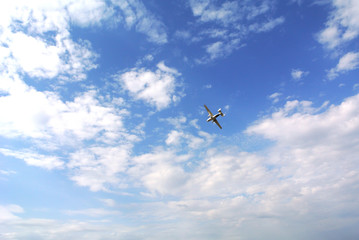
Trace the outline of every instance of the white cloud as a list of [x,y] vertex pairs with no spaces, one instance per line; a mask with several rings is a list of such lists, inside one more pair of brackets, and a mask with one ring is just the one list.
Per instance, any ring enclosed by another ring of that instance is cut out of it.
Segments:
[[91,90],[80,95],[72,101],[63,102],[58,95],[52,92],[40,92],[22,82],[16,75],[14,80],[3,74],[3,79],[0,84],[0,89],[9,95],[0,97],[0,109],[3,117],[0,120],[0,135],[11,138],[16,137],[28,137],[54,143],[73,143],[78,140],[91,139],[96,136],[100,137],[106,137],[108,141],[118,139],[122,135],[123,126],[122,119],[126,111],[116,109],[112,106],[106,106],[98,101],[96,91]]
[[181,139],[183,136],[183,132],[175,131],[177,130],[172,130],[168,135],[166,141],[165,141],[167,145],[176,145],[176,146],[180,144]]
[[114,240],[119,238],[124,239],[133,237],[138,238],[139,234],[135,232],[135,228],[130,227],[119,224],[108,224],[108,222],[99,220],[97,221],[89,221],[69,220],[65,221],[42,218],[18,218],[11,221],[4,221],[0,226],[0,230],[2,239],[52,239],[56,240],[71,239],[78,239],[85,238],[91,240],[97,240],[105,238]]
[[271,20],[268,21],[263,23],[256,23],[249,26],[249,30],[258,33],[263,32],[267,32],[272,30],[273,29],[277,26],[283,23],[284,23],[285,20],[284,17],[278,17],[278,18]]
[[343,147],[348,144],[350,145],[359,140],[355,133],[359,130],[359,123],[356,117],[359,111],[356,105],[359,101],[359,95],[346,99],[340,106],[333,106],[323,113],[315,114],[315,112],[319,111],[323,108],[316,109],[311,106],[311,102],[301,101],[293,101],[287,102],[283,108],[277,112],[273,113],[271,117],[265,119],[247,129],[247,132],[253,134],[259,134],[269,139],[278,141],[278,144],[290,145],[298,147],[322,146],[326,148],[333,147],[331,151],[339,147]]
[[89,187],[91,191],[108,191],[113,188],[123,188],[127,185],[119,175],[127,170],[130,153],[132,146],[123,144],[116,147],[92,147],[85,149],[79,150],[71,154],[70,155],[70,160],[67,165],[68,169],[70,170],[71,180],[75,181],[80,186]]
[[12,51],[12,54],[23,70],[31,76],[42,77],[47,77],[51,78],[57,76],[59,73],[61,65],[60,52],[61,50],[55,46],[49,46],[44,42],[40,39],[29,36],[23,33],[14,33],[10,41],[9,46]]
[[269,96],[269,100],[270,99],[274,102],[272,103],[277,103],[279,101],[279,97],[283,94],[281,93],[276,92],[272,94]]
[[[219,58],[226,57],[239,48],[239,42],[244,43],[245,38],[252,33],[268,32],[284,22],[284,17],[271,18],[269,17],[270,11],[273,7],[273,3],[266,0],[258,1],[254,3],[247,1],[240,2],[236,1],[226,1],[219,3],[217,1],[209,0],[205,0],[199,1],[191,0],[190,5],[193,15],[198,18],[198,22],[204,26],[204,30],[200,31],[197,36],[193,36],[192,42],[198,42],[206,39],[205,49],[207,54],[208,55],[196,60],[196,62],[201,64],[209,62]],[[261,20],[263,15],[266,15],[269,20],[265,21]],[[215,42],[207,43],[209,38],[215,40]],[[211,27],[206,28],[210,22],[211,23]]]
[[17,151],[1,148],[0,149],[0,153],[6,156],[9,156],[24,160],[28,165],[40,167],[51,170],[54,169],[60,169],[64,168],[64,161],[62,161],[59,157],[55,156],[42,155],[40,154],[29,151]]
[[99,25],[104,21],[115,16],[113,7],[107,5],[106,1],[100,0],[80,0],[78,1],[70,1],[66,7],[66,11],[67,10],[70,17],[71,21],[78,25],[82,27],[86,27],[90,25]]
[[141,66],[143,64],[147,62],[149,62],[153,61],[154,57],[152,54],[148,54],[146,55],[142,58],[138,60],[137,61],[135,65],[137,66]]
[[24,212],[23,208],[17,205],[13,204],[9,205],[0,205],[0,222],[2,223],[13,220],[19,219],[20,218],[13,213],[22,213]]
[[143,68],[139,69],[135,68],[122,74],[118,76],[118,79],[124,89],[128,90],[135,99],[142,100],[151,105],[156,107],[158,111],[168,107],[172,103],[178,102],[182,95],[176,95],[176,89],[179,85],[175,78],[181,75],[176,69],[167,67],[162,61],[157,66],[158,69],[154,72]]
[[337,70],[340,71],[345,71],[352,70],[357,68],[359,64],[359,52],[353,53],[355,52],[350,52],[346,54],[339,60],[339,62],[337,66]]
[[[195,165],[190,165],[196,162],[196,156],[188,158],[170,151],[157,150],[134,158],[136,164],[130,171],[134,177],[139,178],[150,193],[173,196],[178,198],[162,206],[161,216],[170,217],[173,211],[201,221],[215,219],[221,222],[221,226],[233,233],[240,228],[247,228],[252,230],[238,232],[242,236],[251,236],[251,231],[259,224],[266,226],[258,236],[260,240],[267,233],[273,234],[284,226],[289,226],[289,229],[282,231],[283,236],[304,235],[311,239],[318,231],[323,232],[331,231],[334,225],[339,232],[348,226],[355,225],[357,218],[344,214],[355,209],[358,191],[353,191],[353,187],[359,183],[358,175],[359,171],[356,160],[359,153],[359,128],[358,113],[359,95],[347,99],[337,106],[325,107],[327,103],[315,109],[309,101],[290,101],[278,111],[249,127],[246,133],[259,135],[274,142],[266,151],[259,153],[250,153],[224,148],[211,149],[199,157],[200,161]],[[306,226],[307,233],[292,231],[299,226]],[[192,166],[190,171],[184,169]],[[354,216],[359,213],[355,210]]]
[[77,215],[82,215],[92,217],[101,217],[111,215],[119,215],[120,213],[119,211],[109,210],[108,210],[101,208],[90,208],[90,209],[72,210],[67,210],[66,209],[65,214],[72,216]]
[[182,129],[185,125],[186,127],[187,122],[187,118],[185,116],[181,115],[177,116],[172,118],[173,117],[171,117],[163,119],[158,119],[161,121],[167,122],[169,124],[173,126],[177,129]]
[[[114,16],[119,14],[115,10],[121,10],[126,15],[130,8],[136,30],[147,35],[149,40],[156,43],[162,44],[167,42],[167,37],[163,23],[156,19],[156,17],[148,11],[142,3],[138,1],[123,1],[119,2],[115,1],[109,2],[104,0],[74,1],[70,0],[66,1],[54,1],[50,4],[42,0],[29,2],[23,1],[1,2],[0,6],[1,24],[2,30],[0,34],[0,39],[1,49],[0,58],[2,67],[14,71],[21,71],[28,74],[32,77],[41,78],[53,78],[57,77],[61,80],[72,81],[84,80],[86,77],[86,72],[98,66],[95,63],[98,55],[92,51],[91,45],[88,41],[80,40],[75,41],[71,38],[70,31],[70,26],[75,25],[85,27],[96,25],[100,25],[106,21],[106,25],[115,26],[120,20]],[[126,21],[128,27],[132,26]]]
[[[71,38],[69,32],[69,22],[71,18],[66,10],[67,5],[72,3],[60,2],[56,2],[50,5],[43,1],[36,1],[29,4],[25,2],[17,1],[13,1],[9,6],[5,7],[7,13],[4,13],[2,25],[3,30],[0,36],[0,42],[3,48],[9,52],[8,56],[3,56],[2,61],[6,68],[27,73],[32,77],[43,78],[51,78],[58,77],[62,80],[69,80],[73,81],[82,80],[86,78],[85,72],[96,67],[95,61],[98,55],[93,53],[89,42],[85,41],[74,42]],[[86,22],[91,21],[91,14],[84,14],[88,16],[81,19]],[[76,17],[83,14],[79,8]],[[87,6],[92,6],[92,2],[88,2]],[[90,11],[89,9],[81,8],[85,11]]]
[[5,175],[17,174],[16,173],[16,171],[11,171],[13,170],[8,171],[6,170],[1,170],[0,168],[0,174]]
[[190,1],[190,2],[194,16],[199,16],[201,21],[205,22],[214,21],[220,21],[224,24],[228,24],[233,22],[239,18],[240,16],[236,15],[236,11],[238,10],[238,3],[234,2],[228,2],[230,1],[225,2],[219,7],[215,6],[212,2],[208,1]]
[[115,207],[116,205],[116,201],[112,199],[100,199],[100,201],[104,203],[106,206],[111,207]]
[[[359,194],[355,188],[359,183],[357,157],[359,153],[359,127],[358,114],[359,95],[345,99],[340,105],[327,107],[327,102],[317,109],[308,101],[290,101],[277,111],[255,123],[246,130],[247,134],[257,134],[274,142],[264,151],[251,153],[240,151],[232,146],[214,148],[196,155],[185,154],[156,147],[152,152],[132,157],[129,164],[122,162],[116,171],[122,174],[127,174],[131,179],[126,181],[133,183],[135,187],[143,189],[143,198],[151,197],[150,202],[133,204],[125,206],[132,218],[139,219],[139,224],[146,235],[158,239],[158,232],[168,228],[171,236],[179,234],[190,225],[199,232],[195,239],[208,239],[208,235],[202,235],[210,230],[216,233],[215,238],[232,239],[242,238],[297,239],[313,239],[329,234],[339,239],[344,232],[352,238],[356,237],[358,214],[357,201]],[[21,234],[28,235],[36,230],[48,239],[53,234],[65,233],[69,236],[77,236],[92,229],[90,239],[97,239],[109,232],[114,233],[105,224],[97,223],[95,228],[91,223],[73,221],[60,224],[53,220],[21,220],[12,211],[10,217],[16,216],[15,222],[3,221],[6,225],[6,233],[17,232],[12,230],[22,224],[27,227],[31,224],[31,231],[24,226]],[[75,163],[88,169],[110,162],[99,156],[110,151],[106,149],[97,150],[87,149],[82,154],[78,154]],[[96,208],[88,213],[94,216],[113,216],[106,209]],[[128,229],[124,226],[125,236],[134,237],[138,227]],[[84,210],[75,210],[73,216],[85,214]],[[117,224],[111,224],[111,229],[118,229]],[[169,222],[175,222],[175,227],[169,227]],[[116,154],[109,155],[108,159],[114,159]],[[106,172],[101,172],[101,177],[107,177]],[[116,216],[121,216],[122,212],[120,208]],[[255,231],[260,224],[261,232]],[[142,219],[151,225],[142,224]],[[115,237],[124,236],[118,232]],[[91,178],[100,178],[97,174]]]
[[133,167],[129,169],[128,173],[136,179],[139,179],[146,188],[152,195],[157,193],[162,195],[173,194],[181,192],[181,189],[187,180],[187,174],[181,166],[182,163],[186,161],[189,157],[188,155],[182,155],[178,156],[172,151],[166,151],[162,149],[157,149],[151,153],[149,153],[134,157],[132,160],[135,163]]
[[301,69],[292,69],[291,74],[292,78],[296,81],[300,81],[303,77],[308,75],[309,73],[310,72],[299,70]]
[[137,0],[128,0],[122,1],[116,0],[112,0],[113,4],[119,6],[122,11],[123,16],[127,27],[130,28],[134,26],[137,31],[143,33],[147,35],[149,41],[159,44],[163,44],[167,42],[167,36],[164,24],[159,20],[151,13],[147,10],[143,3]]
[[[235,150],[211,149],[201,159],[200,165],[190,173],[186,173],[179,163],[190,160],[186,158],[181,160],[171,151],[158,151],[136,157],[134,161],[139,164],[129,171],[134,171],[136,176],[146,175],[143,179],[145,186],[162,194],[174,194],[188,199],[214,196],[219,197],[224,197],[226,201],[243,199],[251,208],[249,215],[257,208],[256,202],[260,201],[263,208],[257,209],[256,214],[277,216],[289,211],[300,213],[307,210],[297,208],[297,204],[312,203],[320,192],[331,191],[326,193],[333,197],[340,191],[336,184],[346,187],[345,196],[349,198],[351,193],[348,189],[352,181],[359,181],[353,174],[359,171],[356,165],[356,157],[359,152],[359,123],[357,118],[358,112],[359,95],[346,99],[341,105],[329,107],[323,112],[323,106],[319,108],[313,108],[310,102],[291,101],[271,116],[260,121],[247,129],[247,133],[260,135],[276,142],[265,154],[239,152]],[[168,169],[167,175],[173,176],[175,172],[186,178],[176,179],[176,191],[169,185],[164,185],[160,183],[164,174],[164,169]],[[181,137],[185,135],[185,132],[174,131],[169,134],[176,133]],[[219,210],[218,214],[224,217],[227,213]],[[328,204],[332,202],[324,200],[326,195],[320,199]],[[340,167],[336,166],[339,158],[341,162]],[[340,179],[345,176],[349,179]],[[335,170],[339,174],[334,174]],[[283,201],[288,203],[283,205]],[[144,169],[148,169],[146,173]]]
[[198,124],[198,119],[194,119],[190,121],[189,120],[189,124],[197,129],[201,129],[200,128]]
[[318,35],[318,41],[324,45],[328,48],[332,49],[344,43],[354,39],[359,35],[359,2],[355,0],[333,0],[335,1],[330,1],[334,8],[326,24],[326,28],[321,31]]
[[177,30],[174,34],[175,37],[187,40],[188,39],[192,36],[191,35],[189,31],[185,30],[179,31],[181,30]]
[[200,60],[198,60],[198,63],[206,63],[213,60],[226,57],[232,53],[232,52],[240,47],[240,40],[238,39],[234,39],[228,42],[218,41],[205,46],[206,52],[209,56],[209,59],[208,57],[204,57]]
[[214,136],[205,132],[201,131],[197,132],[198,136],[182,131],[172,130],[167,136],[167,138],[165,142],[167,145],[178,147],[179,145],[184,144],[184,146],[181,146],[181,149],[186,149],[184,148],[188,147],[191,149],[197,149],[207,147],[213,142],[214,138]]
[[336,67],[329,70],[328,74],[328,78],[331,79],[332,79],[336,78],[339,74],[359,68],[359,52],[350,52],[341,57]]

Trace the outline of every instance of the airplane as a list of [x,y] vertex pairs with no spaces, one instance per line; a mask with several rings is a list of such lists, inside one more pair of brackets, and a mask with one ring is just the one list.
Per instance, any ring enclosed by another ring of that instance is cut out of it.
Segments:
[[206,109],[208,113],[208,117],[209,117],[207,120],[207,122],[210,122],[211,121],[217,124],[220,129],[222,129],[221,125],[219,123],[216,118],[219,116],[224,116],[226,115],[222,113],[221,109],[219,109],[217,114],[215,115],[214,116],[205,104],[204,106]]

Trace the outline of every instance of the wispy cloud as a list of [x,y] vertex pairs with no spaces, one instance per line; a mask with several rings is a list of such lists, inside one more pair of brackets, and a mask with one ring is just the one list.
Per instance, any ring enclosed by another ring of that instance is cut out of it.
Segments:
[[284,17],[278,17],[278,18],[270,20],[264,23],[257,23],[253,24],[248,27],[249,31],[252,31],[258,33],[262,32],[266,32],[270,31],[276,27],[277,26],[281,24],[285,21]]
[[127,0],[123,1],[112,1],[114,5],[119,7],[122,11],[123,17],[127,27],[130,28],[135,27],[136,30],[147,35],[149,41],[159,44],[163,44],[167,42],[167,34],[165,30],[165,25],[158,19],[157,19],[155,15],[148,11],[142,2],[137,0]]
[[240,48],[240,41],[239,39],[235,39],[229,42],[219,41],[209,44],[205,47],[206,52],[208,55],[200,59],[196,59],[196,62],[199,63],[204,64],[212,61],[218,58],[221,58],[226,57],[231,54],[234,50]]
[[272,94],[269,96],[269,99],[271,99],[273,103],[277,103],[279,101],[279,97],[283,94],[281,93],[276,92]]
[[64,161],[59,158],[60,157],[54,156],[43,155],[29,151],[17,151],[1,148],[0,149],[0,153],[6,156],[9,156],[17,158],[25,161],[28,165],[35,166],[51,170],[54,169],[63,169],[64,167]]
[[100,199],[100,201],[104,203],[106,206],[111,207],[115,207],[116,205],[116,201],[112,199]]
[[5,175],[17,174],[16,173],[16,171],[9,170],[11,171],[7,170],[0,170],[0,174]]
[[265,14],[269,15],[270,10],[273,8],[273,4],[269,1],[264,0],[257,3],[252,3],[248,1],[243,2],[229,1],[225,1],[220,4],[211,0],[204,1],[190,1],[190,6],[193,14],[198,20],[199,24],[206,26],[210,23],[212,26],[200,31],[199,34],[195,34],[192,39],[195,42],[200,42],[205,38],[208,43],[208,38],[213,41],[204,46],[207,55],[200,59],[197,59],[197,63],[207,63],[216,59],[226,57],[236,50],[240,47],[239,43],[243,44],[248,34],[266,32],[271,30],[285,21],[284,17],[270,18],[271,17],[262,18]]

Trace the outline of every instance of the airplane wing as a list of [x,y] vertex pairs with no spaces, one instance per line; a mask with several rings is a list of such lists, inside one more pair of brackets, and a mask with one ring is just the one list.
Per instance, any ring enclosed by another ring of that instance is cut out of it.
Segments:
[[213,115],[206,105],[204,105],[204,106],[211,117],[213,116]]
[[216,118],[214,121],[218,126],[221,130],[222,128],[218,121],[217,120]]

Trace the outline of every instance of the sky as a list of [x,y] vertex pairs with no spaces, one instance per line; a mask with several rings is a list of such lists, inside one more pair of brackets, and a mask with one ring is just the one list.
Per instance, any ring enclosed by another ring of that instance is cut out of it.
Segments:
[[[176,1],[140,0],[13,0],[0,2],[0,239],[49,239],[53,240],[72,239],[197,239],[359,239],[359,0],[241,0],[180,0]],[[220,107],[226,116],[218,118],[223,130],[208,122],[204,104],[215,114]]]

